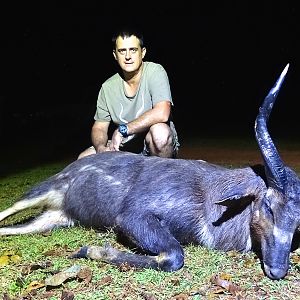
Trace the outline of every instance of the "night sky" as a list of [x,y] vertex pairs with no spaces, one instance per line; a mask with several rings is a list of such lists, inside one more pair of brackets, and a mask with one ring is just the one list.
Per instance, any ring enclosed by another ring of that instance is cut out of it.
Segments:
[[176,3],[166,1],[155,2],[113,1],[105,5],[100,1],[42,1],[34,6],[10,4],[1,8],[1,53],[0,129],[1,145],[16,145],[20,152],[28,144],[40,146],[47,144],[77,153],[90,144],[90,131],[94,115],[97,96],[102,82],[118,70],[112,55],[111,36],[115,29],[121,25],[134,24],[143,31],[147,50],[145,60],[161,63],[168,72],[174,103],[174,118],[181,138],[211,136],[252,136],[254,122],[259,105],[287,63],[291,63],[289,71],[270,119],[269,127],[274,135],[299,137],[299,94],[297,89],[300,84],[300,16],[299,11],[286,0],[277,6],[271,1],[260,1],[258,5],[241,3],[246,1],[225,1],[218,5],[214,2],[205,6],[200,1]]

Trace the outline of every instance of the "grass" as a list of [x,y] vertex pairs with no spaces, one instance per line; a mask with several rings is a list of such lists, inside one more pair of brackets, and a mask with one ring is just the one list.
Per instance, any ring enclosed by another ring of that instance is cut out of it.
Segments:
[[[7,299],[90,299],[165,300],[235,299],[300,299],[300,251],[291,254],[291,266],[288,276],[283,280],[273,281],[264,276],[261,267],[260,262],[254,253],[243,254],[235,252],[226,253],[193,245],[185,246],[185,265],[181,270],[171,273],[160,272],[152,270],[138,270],[131,268],[118,268],[101,262],[84,259],[72,259],[68,258],[73,251],[86,244],[103,244],[107,242],[120,249],[129,250],[117,242],[113,232],[99,233],[93,230],[78,227],[66,229],[58,229],[46,234],[34,234],[22,236],[0,237],[0,298]],[[62,169],[68,162],[52,162],[0,178],[0,211],[14,202],[30,187]],[[72,277],[57,286],[44,286],[45,280],[74,265],[79,265],[84,275]],[[11,224],[32,216],[39,211],[32,210],[15,215],[0,223],[0,226]]]

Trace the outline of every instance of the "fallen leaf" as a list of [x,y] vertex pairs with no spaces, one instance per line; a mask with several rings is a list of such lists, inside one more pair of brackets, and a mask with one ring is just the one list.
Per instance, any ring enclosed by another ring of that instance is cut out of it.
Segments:
[[67,252],[71,252],[68,250],[68,246],[66,245],[60,246],[62,245],[56,245],[53,247],[55,248],[44,252],[43,255],[48,256],[62,256],[66,255]]
[[176,295],[172,298],[175,300],[188,300],[188,295],[186,294],[181,293],[181,294]]
[[135,270],[136,268],[132,266],[131,266],[125,262],[126,263],[123,263],[118,267],[121,272],[127,272],[131,270]]
[[6,250],[4,251],[3,251],[2,255],[10,256],[15,254],[15,251],[11,250]]
[[170,281],[173,286],[177,286],[181,283],[180,282],[179,278],[171,278],[171,280]]
[[229,257],[235,257],[240,256],[240,253],[234,250],[230,250],[232,251],[228,251],[227,254]]
[[[40,294],[38,299],[44,299],[42,300],[52,299],[56,299],[55,296],[55,292],[51,291],[45,291],[44,293]],[[21,299],[24,300],[26,299]]]
[[291,257],[291,262],[295,264],[299,264],[300,262],[300,256],[298,255],[293,254]]
[[249,258],[251,259],[247,259],[243,262],[245,263],[243,264],[245,268],[250,268],[254,266],[256,262],[255,259]]
[[10,300],[10,298],[8,294],[6,293],[3,294],[3,299],[1,300]]
[[22,254],[20,250],[18,249],[14,250],[6,250],[2,252],[2,255],[6,255],[10,256],[17,255],[22,256]]
[[232,279],[232,276],[229,274],[225,273],[221,273],[219,276],[221,279],[226,280],[228,281]]
[[17,263],[17,262],[21,261],[21,257],[18,255],[12,255],[10,258],[10,259],[13,263]]
[[4,251],[3,251],[0,257],[0,266],[8,265],[8,264],[12,262],[12,263],[16,263],[20,261],[21,259],[21,253],[18,249],[17,251],[11,250],[6,250]]
[[157,300],[157,298],[152,295],[152,294],[144,292],[142,292],[142,296],[144,300]]
[[61,300],[73,300],[75,296],[73,292],[69,291],[62,291]]
[[48,261],[45,261],[45,262],[37,264],[31,264],[33,265],[27,264],[29,265],[24,265],[21,270],[22,275],[27,275],[31,273],[32,271],[40,269],[44,269],[48,268],[52,266],[52,262]]
[[214,287],[210,293],[213,294],[222,294],[227,290],[225,288],[219,287]]
[[65,281],[70,278],[72,278],[76,277],[79,272],[81,268],[81,266],[77,265],[73,265],[73,266],[50,277],[45,279],[45,285],[50,286],[58,286],[62,284]]
[[0,258],[0,266],[5,266],[9,264],[10,260],[8,255],[2,255]]
[[28,286],[26,290],[26,291],[30,293],[34,290],[36,290],[40,288],[45,286],[45,284],[41,282],[37,281],[32,281]]
[[92,277],[92,272],[90,268],[88,267],[82,267],[78,273],[77,276],[79,279],[84,280],[85,283],[89,283],[91,281]]
[[222,279],[220,276],[216,275],[214,275],[213,277],[212,275],[211,282],[214,284],[226,290],[232,294],[234,295],[238,292],[241,291],[241,288],[231,282],[232,281]]
[[43,255],[46,256],[58,256],[57,251],[58,250],[52,250],[54,249],[43,252]]
[[103,286],[109,284],[113,282],[113,280],[111,276],[106,276],[102,278],[97,284],[97,286]]

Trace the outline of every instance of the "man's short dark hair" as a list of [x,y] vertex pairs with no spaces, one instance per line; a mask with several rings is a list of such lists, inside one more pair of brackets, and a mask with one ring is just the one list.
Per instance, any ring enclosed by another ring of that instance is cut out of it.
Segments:
[[145,47],[144,46],[144,39],[143,34],[139,32],[136,28],[130,27],[123,27],[123,28],[118,30],[113,34],[112,39],[112,45],[113,49],[116,49],[116,41],[118,37],[121,37],[122,39],[127,38],[131,36],[135,36],[138,38],[140,45],[141,48]]

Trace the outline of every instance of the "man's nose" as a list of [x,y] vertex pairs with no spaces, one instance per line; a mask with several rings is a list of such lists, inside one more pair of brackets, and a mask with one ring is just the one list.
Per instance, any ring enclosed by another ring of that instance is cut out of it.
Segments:
[[126,52],[125,57],[126,59],[130,59],[131,58],[131,54],[130,49],[127,49]]

